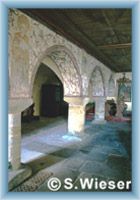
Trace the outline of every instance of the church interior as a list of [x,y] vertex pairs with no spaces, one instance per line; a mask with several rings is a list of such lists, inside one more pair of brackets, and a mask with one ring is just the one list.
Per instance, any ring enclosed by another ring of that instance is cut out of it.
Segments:
[[[132,97],[132,61],[131,56],[132,42],[132,13],[131,9],[116,9],[112,8],[104,9],[97,9],[93,8],[89,9],[45,9],[26,9],[9,9],[9,25],[8,29],[9,51],[9,88],[8,139],[8,183],[9,191],[14,192],[50,192],[48,185],[50,178],[57,177],[63,183],[66,178],[71,178],[74,186],[68,190],[62,185],[58,191],[83,191],[80,187],[80,178],[92,178],[108,182],[112,180],[116,182],[120,180],[126,182],[132,180]],[[131,191],[131,186],[128,188],[121,187],[112,189],[104,188],[104,190],[92,188],[90,191]],[[89,191],[87,187],[84,191]]]

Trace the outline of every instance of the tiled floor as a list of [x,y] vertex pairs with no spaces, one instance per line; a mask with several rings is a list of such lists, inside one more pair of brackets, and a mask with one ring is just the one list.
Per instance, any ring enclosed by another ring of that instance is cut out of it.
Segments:
[[[66,120],[62,118],[58,118],[55,123],[52,122],[48,125],[41,127],[36,124],[39,128],[37,130],[33,130],[34,123],[40,123],[38,122],[33,122],[30,127],[32,128],[30,133],[30,128],[26,129],[27,125],[25,125],[23,132],[24,132],[22,140],[22,162],[28,164],[32,168],[33,172],[33,176],[32,178],[42,171],[43,173],[47,172],[51,172],[53,177],[57,177],[63,182],[65,178],[71,178],[77,190],[77,191],[82,189],[78,188],[80,177],[90,177],[108,181],[111,180],[125,180],[123,181],[131,180],[131,125],[127,123],[115,123],[110,122],[103,124],[87,124],[84,133],[80,135],[71,135],[67,133],[67,124]],[[49,178],[47,178],[36,187],[36,191],[50,191],[48,188],[48,182]],[[63,184],[59,191],[65,191]],[[45,119],[42,119],[44,125],[45,123]],[[93,187],[91,191],[96,191]],[[24,133],[28,130],[28,134]],[[20,192],[20,186],[19,189]]]

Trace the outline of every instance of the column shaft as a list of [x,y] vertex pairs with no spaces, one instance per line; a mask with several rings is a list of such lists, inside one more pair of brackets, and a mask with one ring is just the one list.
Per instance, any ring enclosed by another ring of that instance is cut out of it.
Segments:
[[105,118],[105,97],[94,97],[95,105],[95,120],[104,120]]
[[83,105],[70,105],[69,107],[68,122],[68,131],[71,133],[80,132],[84,130],[85,118],[85,110]]
[[9,133],[8,144],[9,142],[8,147],[8,161],[9,161],[11,165],[13,170],[16,170],[20,168],[20,164],[21,150],[21,114],[19,113],[13,113],[15,114],[10,114],[8,115],[9,119],[9,131],[8,135]]
[[74,134],[77,133],[82,132],[84,130],[85,120],[85,106],[89,100],[89,98],[85,97],[65,97],[64,100],[69,103],[68,121],[68,130],[69,132]]

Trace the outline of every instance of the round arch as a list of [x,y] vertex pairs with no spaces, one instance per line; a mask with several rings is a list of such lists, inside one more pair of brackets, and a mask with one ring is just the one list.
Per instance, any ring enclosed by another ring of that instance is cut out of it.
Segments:
[[[51,61],[48,65],[49,68],[59,77],[63,84],[64,90],[64,95],[67,96],[81,96],[82,88],[80,73],[78,69],[78,65],[76,61],[76,59],[69,49],[64,46],[60,45],[54,45],[54,46],[47,48],[38,59],[32,73],[30,85],[30,93],[31,97],[32,95],[33,86],[36,74],[41,62],[45,60],[46,56],[47,58],[48,56]],[[54,67],[55,64],[55,69]]]

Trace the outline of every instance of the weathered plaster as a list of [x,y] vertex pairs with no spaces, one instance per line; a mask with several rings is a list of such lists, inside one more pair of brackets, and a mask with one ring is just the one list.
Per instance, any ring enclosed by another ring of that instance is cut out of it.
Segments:
[[107,96],[110,97],[116,97],[116,90],[115,92],[116,85],[115,80],[113,74],[111,74],[108,84],[108,89]]
[[55,51],[51,53],[50,57],[56,62],[61,73],[64,81],[64,94],[67,96],[72,96],[70,95],[79,96],[81,95],[81,86],[80,77],[77,71],[71,58],[65,51],[66,50],[60,51]]
[[[111,71],[99,61],[85,52],[85,51],[49,29],[43,25],[27,16],[21,12],[16,10],[10,10],[9,23],[9,65],[10,87],[10,98],[19,97],[28,97],[32,96],[33,85],[36,73],[39,66],[42,61],[48,56],[55,62],[60,72],[62,79],[63,79],[65,95],[70,96],[82,96],[80,95],[88,96],[89,79],[92,72],[96,66],[100,66],[104,78],[105,85],[109,78]],[[105,89],[106,91],[106,84]]]
[[100,71],[100,67],[96,66],[98,67],[95,67],[91,75],[91,77],[89,83],[89,96],[93,97],[96,96],[105,96],[104,82],[104,78],[101,69]]

